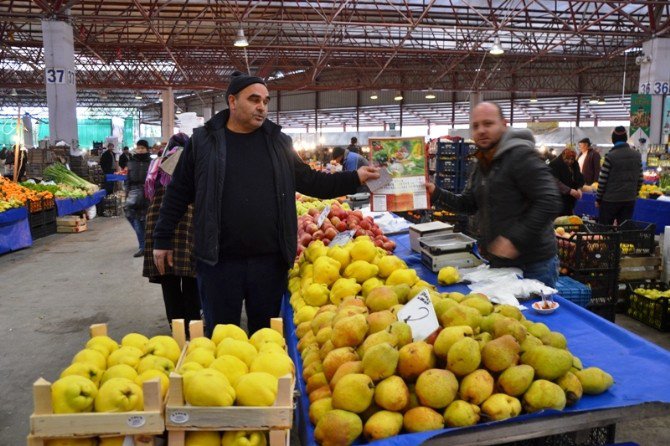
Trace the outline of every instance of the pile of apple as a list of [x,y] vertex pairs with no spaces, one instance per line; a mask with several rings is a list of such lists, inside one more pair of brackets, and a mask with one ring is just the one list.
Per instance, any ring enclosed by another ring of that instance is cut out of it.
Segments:
[[369,236],[375,246],[382,248],[390,253],[395,249],[396,243],[386,237],[371,216],[364,217],[360,210],[348,210],[336,203],[331,205],[329,214],[319,228],[318,222],[321,211],[315,208],[309,209],[307,213],[298,217],[298,257],[313,240],[321,240],[327,247],[331,240],[339,233],[348,230],[356,231],[352,237]]
[[350,210],[348,203],[343,203],[336,199],[329,199],[321,200],[317,198],[311,197],[297,193],[296,194],[296,211],[298,216],[306,214],[310,209],[316,209],[320,211],[324,209],[326,206],[336,204],[347,210]]

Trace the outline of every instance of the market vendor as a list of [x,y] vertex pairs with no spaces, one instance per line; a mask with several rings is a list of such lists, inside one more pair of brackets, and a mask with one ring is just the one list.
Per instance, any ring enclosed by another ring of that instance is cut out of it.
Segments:
[[553,226],[553,220],[560,210],[562,204],[556,183],[548,167],[541,159],[535,147],[534,137],[529,130],[509,128],[499,106],[494,103],[484,102],[477,105],[472,112],[471,133],[477,147],[477,168],[472,172],[467,185],[461,194],[456,194],[427,183],[427,188],[435,207],[466,214],[476,214],[479,250],[492,267],[516,267],[522,270],[525,278],[537,279],[553,288],[558,278],[558,266],[557,249]]
[[245,304],[250,334],[269,325],[270,319],[279,315],[282,296],[286,289],[288,268],[294,263],[297,247],[296,191],[319,198],[330,198],[354,193],[359,186],[368,180],[379,177],[378,168],[364,166],[355,171],[327,174],[312,170],[295,154],[290,137],[281,132],[281,127],[267,119],[269,95],[264,79],[236,72],[232,76],[225,96],[230,108],[217,114],[202,127],[196,130],[184,150],[166,192],[154,233],[154,260],[160,273],[165,273],[165,265],[173,262],[171,242],[175,228],[190,203],[194,203],[194,228],[198,286],[200,290],[207,336],[217,323],[240,325],[242,305]]

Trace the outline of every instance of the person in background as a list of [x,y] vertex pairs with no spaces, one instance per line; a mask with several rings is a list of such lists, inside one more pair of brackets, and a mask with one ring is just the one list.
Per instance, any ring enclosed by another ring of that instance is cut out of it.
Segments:
[[172,240],[177,225],[190,204],[194,203],[194,230],[197,277],[205,321],[205,333],[210,336],[215,325],[219,323],[240,325],[243,304],[248,318],[247,329],[251,333],[269,325],[271,317],[279,316],[282,298],[287,286],[288,270],[294,264],[297,248],[296,191],[313,197],[330,198],[354,193],[358,186],[370,179],[379,177],[378,168],[362,167],[357,171],[326,174],[313,170],[298,157],[290,137],[281,131],[281,127],[267,119],[270,97],[264,79],[235,71],[231,76],[226,93],[228,108],[218,113],[202,127],[196,129],[181,156],[165,195],[154,231],[154,261],[161,275],[175,261]]
[[146,217],[144,253],[143,276],[148,278],[151,283],[157,283],[161,285],[168,323],[175,319],[184,319],[188,336],[189,321],[201,319],[200,313],[201,307],[196,277],[196,261],[193,249],[193,205],[189,205],[187,210],[177,225],[172,241],[173,251],[173,264],[168,266],[163,275],[159,272],[153,260],[153,233],[166,188],[173,177],[160,168],[160,163],[172,155],[179,156],[189,139],[185,133],[177,133],[171,137],[167,145],[165,157],[153,161],[146,180],[144,189],[146,198],[150,201]]
[[[106,150],[100,155],[99,165],[104,175],[112,174],[115,172],[116,168],[114,149],[114,144],[109,143]],[[114,182],[110,181],[104,181],[104,188],[108,196],[114,192]]]
[[145,240],[145,224],[147,209],[149,204],[145,197],[144,190],[144,185],[151,159],[150,157],[148,144],[146,140],[137,140],[135,152],[131,157],[128,163],[128,170],[126,182],[126,201],[124,207],[125,216],[133,228],[136,234],[139,246],[138,251],[133,254],[133,257],[143,257]]
[[[359,154],[340,147],[334,147],[332,154],[332,160],[341,165],[344,172],[351,171],[355,171],[362,167],[369,165],[368,160]],[[366,185],[362,185],[357,188],[357,193],[366,193],[370,191]]]
[[130,151],[128,146],[124,146],[122,150],[122,152],[119,158],[118,164],[120,169],[124,169],[126,168],[131,156]]
[[589,138],[583,138],[578,142],[579,152],[580,152],[577,158],[579,168],[584,178],[584,182],[586,185],[590,185],[599,180],[598,179],[601,166],[600,165],[601,157],[599,153],[591,147],[591,142]]
[[549,164],[552,173],[555,178],[562,200],[563,205],[560,215],[572,215],[576,201],[580,199],[582,195],[581,189],[584,185],[584,179],[578,165],[575,161],[576,157],[575,151],[567,147],[561,154]]
[[631,148],[627,142],[628,136],[624,126],[618,126],[613,131],[611,139],[614,146],[605,156],[598,180],[598,187],[596,197],[596,205],[599,209],[598,224],[612,225],[615,221],[619,224],[632,218],[636,200],[643,182],[643,175],[642,162],[640,153]]
[[461,194],[456,194],[427,183],[427,190],[435,207],[465,214],[477,214],[479,251],[490,261],[490,267],[516,267],[522,270],[525,278],[536,279],[553,288],[557,280],[559,267],[553,221],[561,207],[560,195],[554,179],[536,149],[533,135],[529,130],[509,128],[499,106],[494,103],[482,102],[472,110],[471,133],[478,149],[475,153],[477,167],[472,171],[465,189]]
[[352,137],[350,141],[350,144],[347,148],[350,152],[355,153],[360,155],[361,153],[361,148],[358,144],[358,142],[357,137]]

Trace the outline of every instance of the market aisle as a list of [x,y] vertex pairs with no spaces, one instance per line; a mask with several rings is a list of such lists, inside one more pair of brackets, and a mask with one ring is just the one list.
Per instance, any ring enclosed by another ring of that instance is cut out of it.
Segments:
[[31,385],[40,375],[51,381],[57,378],[56,374],[68,365],[73,355],[83,347],[88,338],[88,326],[92,323],[107,322],[112,336],[117,339],[128,332],[137,331],[149,336],[168,333],[169,329],[165,316],[160,287],[141,277],[142,259],[131,257],[136,250],[136,237],[127,221],[120,218],[97,218],[89,222],[89,231],[78,234],[56,234],[36,241],[32,247],[21,251],[0,256],[0,324],[3,334],[3,345],[0,363],[0,392],[3,402],[0,412],[0,445],[23,445],[29,430],[29,416],[33,408]]

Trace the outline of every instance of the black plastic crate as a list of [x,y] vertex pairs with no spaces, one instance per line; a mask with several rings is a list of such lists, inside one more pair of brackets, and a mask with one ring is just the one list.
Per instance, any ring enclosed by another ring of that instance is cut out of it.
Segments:
[[586,308],[595,314],[611,322],[615,323],[616,311],[616,302],[606,298],[592,298],[590,302],[588,303]]
[[640,288],[651,289],[657,289],[665,292],[668,288],[666,283],[650,281],[641,283],[628,283],[629,298],[627,314],[631,317],[661,331],[670,331],[670,298],[664,297],[652,298],[635,291]]
[[54,222],[39,226],[31,229],[31,235],[33,240],[45,237],[57,233],[57,225],[55,221]]
[[606,299],[616,303],[618,292],[618,269],[610,269],[608,270],[587,270],[573,271],[570,276],[575,280],[587,286],[591,289],[591,299],[603,298]]
[[458,151],[458,142],[444,142],[440,141],[442,142],[438,142],[437,149],[437,155],[457,155]]
[[602,270],[615,269],[619,269],[620,251],[620,233],[610,230],[604,231],[592,224],[585,223],[583,231],[574,232],[570,237],[560,236],[556,236],[558,248],[558,255],[561,263],[561,267],[566,268],[572,271],[602,269]]
[[53,223],[55,224],[57,216],[57,211],[55,207],[50,209],[46,209],[42,211],[42,217],[43,223],[41,224],[45,225]]
[[436,186],[450,191],[454,191],[459,185],[458,176],[451,174],[447,174],[439,172],[436,175],[435,182]]
[[614,444],[616,430],[615,425],[607,426],[592,428],[579,431],[560,434],[502,444],[499,446],[604,446]]
[[458,161],[454,159],[444,159],[438,158],[436,162],[436,172],[455,172],[457,169]]

